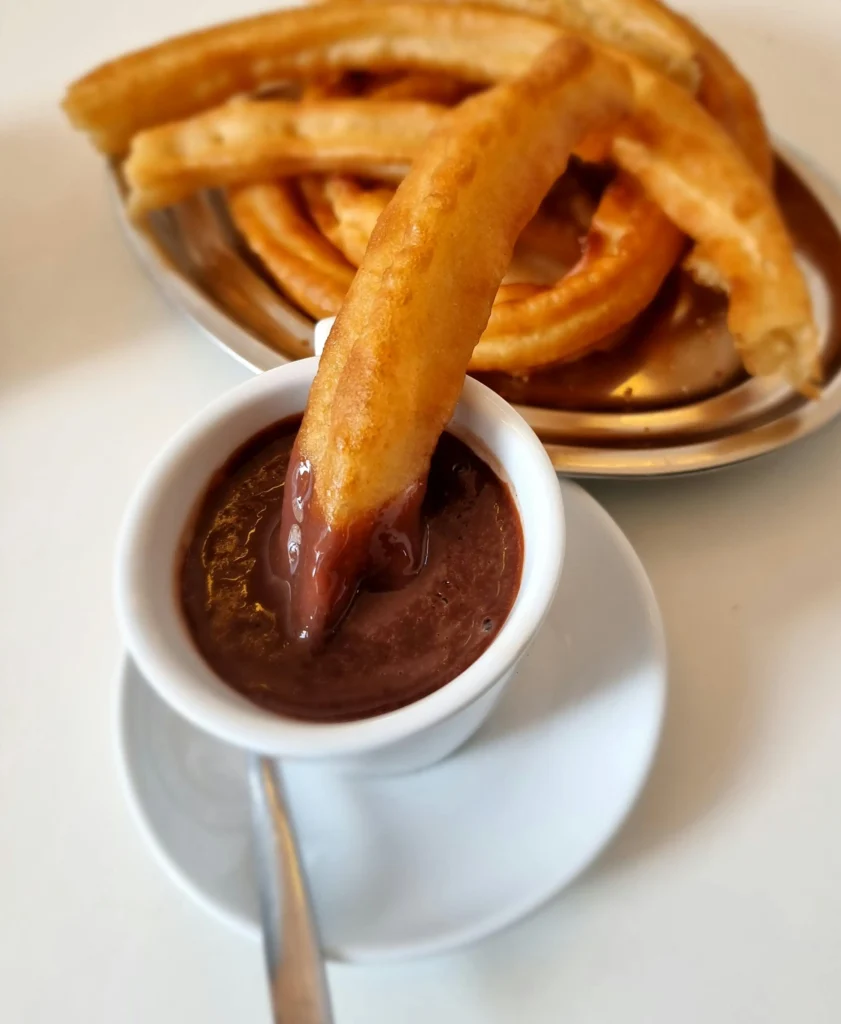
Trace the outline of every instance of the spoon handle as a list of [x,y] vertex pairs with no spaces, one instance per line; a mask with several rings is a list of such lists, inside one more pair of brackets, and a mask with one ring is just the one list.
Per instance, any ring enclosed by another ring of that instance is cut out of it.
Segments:
[[333,1018],[315,919],[280,776],[270,759],[253,755],[248,766],[252,816],[252,832],[265,957],[270,981],[274,1023],[279,1024],[332,1024]]

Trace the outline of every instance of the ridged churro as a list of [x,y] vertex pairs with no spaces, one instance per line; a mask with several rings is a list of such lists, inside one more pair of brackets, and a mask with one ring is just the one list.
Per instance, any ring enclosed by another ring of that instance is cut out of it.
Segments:
[[291,628],[296,635],[316,641],[341,617],[364,574],[408,567],[398,537],[419,530],[419,505],[433,449],[456,406],[471,353],[488,319],[495,293],[510,261],[515,242],[566,163],[573,148],[591,127],[608,127],[629,109],[630,86],[626,70],[577,41],[561,40],[542,56],[526,75],[464,102],[448,115],[432,137],[382,215],[326,345],[310,396],[288,475],[280,540],[280,560],[291,586]]

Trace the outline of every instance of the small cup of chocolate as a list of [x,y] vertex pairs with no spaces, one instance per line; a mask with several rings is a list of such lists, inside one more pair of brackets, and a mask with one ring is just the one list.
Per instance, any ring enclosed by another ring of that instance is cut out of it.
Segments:
[[[409,506],[387,510],[375,535],[365,535],[366,571],[352,593],[342,592],[340,613],[316,639],[302,632],[289,611],[301,533],[307,529],[302,502],[307,487],[306,466],[296,467],[296,434],[318,363],[314,357],[257,376],[211,404],[170,441],[144,476],[127,511],[118,548],[116,583],[117,614],[128,650],[147,680],[174,709],[199,727],[232,744],[282,758],[320,760],[348,771],[389,773],[415,770],[445,757],[466,741],[489,715],[541,625],[553,599],[561,571],[565,540],[562,498],[555,472],[538,438],[513,408],[483,385],[468,377],[456,411],[432,458],[428,480]],[[351,538],[341,538],[340,558],[355,556]],[[290,480],[302,480],[295,495],[289,494]],[[336,589],[332,577],[321,588]]]

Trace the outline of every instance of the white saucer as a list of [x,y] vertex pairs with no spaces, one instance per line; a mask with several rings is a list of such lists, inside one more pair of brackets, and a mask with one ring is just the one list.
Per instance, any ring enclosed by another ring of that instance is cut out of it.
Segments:
[[[287,784],[316,901],[326,953],[336,960],[369,962],[439,953],[484,937],[524,916],[571,882],[598,854],[623,823],[647,776],[660,732],[666,689],[665,645],[660,614],[647,577],[631,546],[608,515],[578,485],[563,483],[569,540],[560,591],[544,628],[494,714],[469,744],[443,763],[415,775],[379,779],[341,778],[323,769],[295,766],[286,769]],[[257,934],[257,918],[249,848],[244,754],[201,733],[167,708],[128,661],[121,676],[118,743],[130,799],[142,828],[171,876],[203,905],[228,922]]]

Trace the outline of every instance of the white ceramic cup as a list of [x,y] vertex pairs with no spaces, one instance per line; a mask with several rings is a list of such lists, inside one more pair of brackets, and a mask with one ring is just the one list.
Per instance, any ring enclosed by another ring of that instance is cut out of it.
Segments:
[[459,676],[424,698],[392,712],[356,721],[324,724],[301,721],[263,710],[226,685],[202,658],[187,629],[176,587],[176,568],[183,551],[186,526],[212,476],[245,441],[270,424],[302,412],[317,366],[316,357],[286,365],[254,377],[209,405],[173,437],[145,473],[127,510],[118,544],[115,585],[117,614],[124,640],[139,669],[164,700],[196,726],[234,745],[278,757],[321,760],[345,771],[390,773],[414,770],[445,757],[468,739],[487,717],[543,621],[555,594],[563,560],[565,533],[561,493],[553,467],[536,435],[513,408],[484,385],[468,378],[449,429],[484,454],[511,489],[520,515],[524,536],[524,562],[520,589],[508,618],[484,653]]

